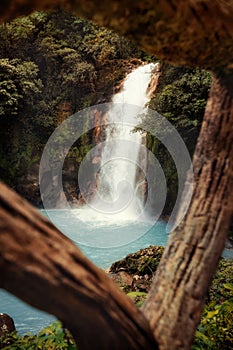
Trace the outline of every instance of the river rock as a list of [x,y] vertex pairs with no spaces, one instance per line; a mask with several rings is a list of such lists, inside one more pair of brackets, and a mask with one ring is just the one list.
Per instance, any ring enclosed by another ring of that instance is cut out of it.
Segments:
[[112,265],[107,272],[114,281],[118,283],[123,291],[127,293],[132,292],[142,292],[146,293],[149,291],[153,277],[162,255],[164,248],[156,246],[150,246],[150,247],[142,249],[140,251],[128,255],[123,259],[112,264]]
[[147,275],[151,276],[155,272],[160,260],[164,250],[164,248],[159,246],[149,246],[148,248],[144,248],[135,253],[131,253],[124,258],[112,264],[110,268],[110,273],[116,273],[123,270],[130,274],[134,275],[143,276]]
[[4,313],[0,313],[0,337],[2,337],[9,333],[16,331],[13,319],[7,314]]
[[112,280],[121,286],[121,287],[124,291],[131,290],[132,285],[133,281],[133,277],[128,273],[125,271],[120,271],[110,277],[112,278]]

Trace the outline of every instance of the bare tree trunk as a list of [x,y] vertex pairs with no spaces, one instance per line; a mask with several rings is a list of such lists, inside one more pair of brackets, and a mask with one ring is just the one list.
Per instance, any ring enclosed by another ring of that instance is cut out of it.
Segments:
[[228,92],[233,83],[233,76],[214,80],[207,106],[201,132],[194,156],[193,164],[195,179],[195,186],[193,198],[187,216],[183,225],[171,235],[157,272],[148,298],[143,306],[143,310],[148,319],[155,336],[160,345],[160,349],[167,350],[188,349],[191,345],[195,329],[199,321],[201,312],[207,291],[216,268],[223,249],[233,209],[232,193],[233,189],[233,94]]
[[67,237],[61,233],[43,216],[23,199],[0,183],[0,287],[4,288],[30,304],[57,316],[72,333],[80,349],[139,349],[156,349],[157,347],[147,321],[139,310],[135,307],[130,299],[99,269],[88,260]]

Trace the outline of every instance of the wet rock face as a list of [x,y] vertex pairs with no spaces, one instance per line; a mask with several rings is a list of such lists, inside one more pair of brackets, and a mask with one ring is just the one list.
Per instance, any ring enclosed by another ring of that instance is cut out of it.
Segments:
[[13,319],[8,315],[4,313],[1,313],[0,316],[0,337],[2,337],[11,332],[15,331],[15,327]]

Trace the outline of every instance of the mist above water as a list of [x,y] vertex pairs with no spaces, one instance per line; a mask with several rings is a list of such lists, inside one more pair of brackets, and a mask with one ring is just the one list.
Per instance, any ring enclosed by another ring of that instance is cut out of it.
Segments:
[[[139,155],[142,139],[141,133],[137,132],[133,132],[134,127],[138,125],[141,121],[138,115],[138,110],[142,111],[149,100],[147,91],[151,78],[152,72],[156,65],[152,63],[151,64],[143,65],[131,72],[125,79],[122,89],[119,93],[115,94],[112,100],[112,107],[108,112],[108,122],[106,130],[106,138],[101,156],[101,163],[100,170],[97,177],[97,191],[93,200],[89,203],[89,207],[83,208],[82,217],[86,215],[88,220],[115,222],[122,222],[135,220],[143,213],[143,198],[139,196],[137,190],[138,186],[136,177],[138,168],[140,168],[139,159]],[[141,110],[133,106],[142,107]]]

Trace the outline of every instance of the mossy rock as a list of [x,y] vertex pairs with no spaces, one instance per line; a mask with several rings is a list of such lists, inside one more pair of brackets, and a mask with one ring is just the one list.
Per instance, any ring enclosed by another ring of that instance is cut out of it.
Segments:
[[[108,272],[113,279],[119,284],[122,290],[132,297],[137,305],[142,303],[145,298],[145,294],[149,291],[152,281],[153,276],[158,266],[164,250],[164,248],[159,246],[150,246],[147,248],[142,249],[137,252],[127,255],[125,258],[113,263]],[[217,270],[208,294],[206,302],[208,303],[213,302],[219,304],[223,303],[228,298],[226,289],[223,285],[229,284],[233,284],[233,259],[226,259],[220,258],[219,266]],[[131,275],[130,283],[125,283],[125,279],[123,280],[121,276],[123,272],[129,279]],[[136,293],[143,293],[143,298],[135,297]]]
[[135,291],[137,292],[130,292],[126,294],[133,300],[133,301],[138,307],[142,306],[142,305],[145,300],[147,296],[147,293],[145,292],[141,292]]
[[116,273],[125,270],[130,274],[142,276],[145,275],[151,275],[155,272],[160,260],[164,250],[164,248],[159,246],[151,246],[147,248],[142,249],[135,253],[127,255],[125,258],[112,264],[109,271],[111,273]]

